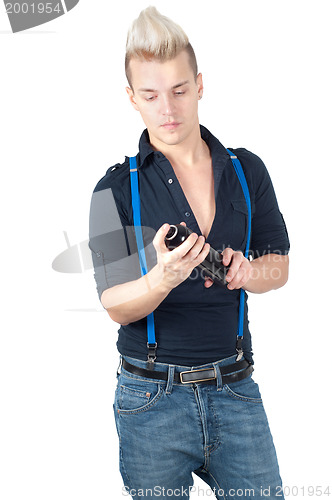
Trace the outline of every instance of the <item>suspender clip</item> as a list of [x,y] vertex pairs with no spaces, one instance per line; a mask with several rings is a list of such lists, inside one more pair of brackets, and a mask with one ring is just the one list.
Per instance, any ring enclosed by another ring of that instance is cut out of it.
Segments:
[[148,364],[148,369],[153,370],[154,368],[154,362],[156,359],[156,354],[157,342],[153,343],[151,343],[147,342],[148,352],[148,356],[147,360]]
[[238,355],[236,359],[236,363],[237,362],[241,360],[243,356],[242,343],[243,338],[238,336],[237,338],[236,347],[236,348]]

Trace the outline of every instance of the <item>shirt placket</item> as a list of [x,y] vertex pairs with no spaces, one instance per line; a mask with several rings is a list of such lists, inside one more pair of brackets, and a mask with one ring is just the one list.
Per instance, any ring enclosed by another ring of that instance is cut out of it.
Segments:
[[156,156],[159,165],[164,173],[168,188],[174,200],[179,212],[183,218],[183,220],[189,228],[195,231],[196,233],[201,234],[199,227],[193,212],[184,193],[171,164],[164,155],[158,153]]

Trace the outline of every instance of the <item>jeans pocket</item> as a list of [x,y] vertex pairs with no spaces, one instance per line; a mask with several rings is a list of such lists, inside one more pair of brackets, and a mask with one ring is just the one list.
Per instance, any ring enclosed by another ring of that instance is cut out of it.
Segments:
[[262,400],[258,384],[253,380],[251,376],[250,376],[245,379],[241,381],[223,385],[225,390],[227,394],[231,397],[239,400],[254,403],[262,403]]
[[114,406],[114,410],[119,414],[135,414],[148,411],[150,409],[159,401],[164,391],[161,384],[144,380],[120,376],[115,395]]

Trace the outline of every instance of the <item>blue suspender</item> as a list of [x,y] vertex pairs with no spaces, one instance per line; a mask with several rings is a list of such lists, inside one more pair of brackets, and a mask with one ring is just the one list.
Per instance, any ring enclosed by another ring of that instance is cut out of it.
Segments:
[[[141,272],[141,276],[147,274],[147,267],[145,255],[141,224],[140,201],[137,170],[136,157],[130,157],[130,169],[131,189],[133,213],[134,224]],[[147,333],[148,339],[147,343],[148,351],[148,363],[150,368],[156,358],[156,352],[157,344],[155,338],[155,328],[153,311],[147,317]]]
[[[233,164],[235,170],[241,185],[247,206],[248,216],[247,241],[244,255],[247,259],[249,255],[249,249],[251,233],[251,204],[249,191],[245,176],[240,162],[236,156],[228,149],[227,149]],[[242,347],[243,334],[244,322],[244,306],[245,292],[241,287],[240,294],[239,311],[238,324],[237,341],[236,348],[238,352],[238,356],[237,361],[240,360],[243,354]]]
[[[133,215],[134,223],[141,273],[142,276],[147,273],[147,267],[145,255],[141,224],[140,201],[136,160],[136,157],[130,157],[130,173]],[[248,216],[247,241],[244,255],[247,259],[249,255],[249,248],[251,232],[251,206],[249,190],[243,170],[240,162],[234,154],[228,149],[227,149],[242,188],[247,206]],[[153,368],[153,363],[156,358],[156,351],[157,345],[155,337],[154,316],[152,311],[147,317],[147,332],[148,340],[147,344],[148,350],[148,368]],[[237,362],[243,357],[242,345],[244,324],[244,304],[245,292],[241,288],[240,295],[237,339],[236,348],[238,353]]]

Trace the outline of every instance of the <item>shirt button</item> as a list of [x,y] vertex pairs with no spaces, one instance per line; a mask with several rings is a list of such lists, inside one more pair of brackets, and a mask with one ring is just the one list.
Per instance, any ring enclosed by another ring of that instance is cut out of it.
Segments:
[[171,177],[169,180],[168,178],[168,183],[171,184],[173,183],[173,179]]
[[191,215],[190,212],[185,212],[185,216],[188,217]]

